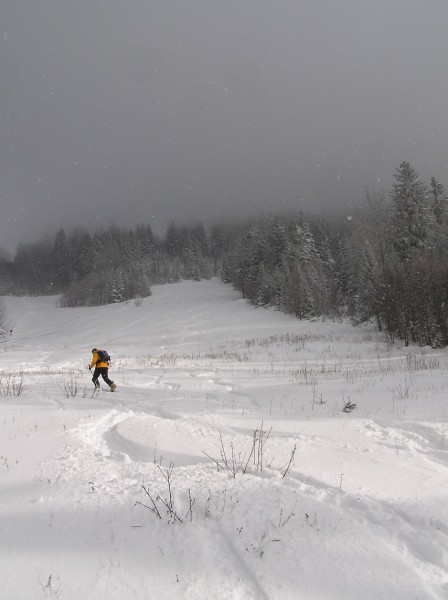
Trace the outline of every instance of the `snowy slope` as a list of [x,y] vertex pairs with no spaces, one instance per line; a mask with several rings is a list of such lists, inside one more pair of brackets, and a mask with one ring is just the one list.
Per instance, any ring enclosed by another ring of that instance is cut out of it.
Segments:
[[[349,324],[328,321],[302,322],[289,316],[251,307],[230,287],[216,280],[154,287],[151,298],[106,307],[59,309],[55,298],[4,298],[13,335],[1,352],[0,505],[0,599],[11,600],[42,598],[86,599],[305,600],[381,600],[440,599],[448,597],[448,517],[447,352],[390,345],[372,328],[353,328]],[[118,385],[118,391],[94,393],[87,368],[92,346],[105,347],[113,357],[110,375]],[[356,405],[350,413],[342,411],[347,404]]]

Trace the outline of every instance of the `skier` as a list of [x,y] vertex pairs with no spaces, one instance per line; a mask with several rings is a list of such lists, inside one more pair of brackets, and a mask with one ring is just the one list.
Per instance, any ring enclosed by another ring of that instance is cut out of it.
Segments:
[[109,379],[108,375],[109,363],[110,358],[107,352],[101,350],[93,347],[92,352],[93,355],[91,364],[88,367],[90,371],[93,367],[95,367],[93,375],[92,380],[96,389],[101,387],[98,381],[100,374],[103,379],[110,387],[112,392],[116,390],[116,385],[113,381]]

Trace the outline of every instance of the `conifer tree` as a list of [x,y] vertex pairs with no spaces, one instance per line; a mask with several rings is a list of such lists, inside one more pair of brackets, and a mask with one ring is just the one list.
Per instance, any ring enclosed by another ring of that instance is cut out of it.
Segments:
[[429,216],[427,190],[426,185],[419,178],[419,173],[405,160],[397,170],[394,176],[396,180],[391,194],[395,207],[395,212],[393,222],[394,245],[400,259],[409,260],[414,250],[424,247],[428,234]]
[[439,256],[442,255],[448,258],[448,195],[444,187],[439,181],[432,177],[430,184],[430,196],[432,212],[434,217],[434,225],[431,238],[434,249],[438,251]]

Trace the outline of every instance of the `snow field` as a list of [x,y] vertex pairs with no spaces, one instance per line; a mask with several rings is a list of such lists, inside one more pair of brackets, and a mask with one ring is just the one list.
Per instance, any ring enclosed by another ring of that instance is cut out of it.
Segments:
[[[8,377],[24,380],[21,395],[0,395],[0,518],[3,524],[0,545],[1,599],[42,598],[174,599],[181,598],[237,600],[256,599],[442,599],[448,594],[447,421],[447,352],[390,344],[371,328],[333,322],[302,322],[283,314],[249,307],[230,287],[214,281],[155,287],[150,299],[103,307],[60,310],[53,298],[5,298],[14,336],[1,356],[0,390]],[[107,348],[113,358],[110,375],[118,385],[117,392],[93,392],[87,365],[94,345]],[[247,465],[247,472],[230,476],[225,467],[234,457],[236,465]],[[264,435],[261,465],[254,431]],[[344,413],[347,402],[357,406]]]

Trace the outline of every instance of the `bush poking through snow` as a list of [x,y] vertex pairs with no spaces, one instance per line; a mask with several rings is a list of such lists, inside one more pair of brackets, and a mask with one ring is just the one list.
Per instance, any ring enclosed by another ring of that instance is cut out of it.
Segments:
[[158,465],[159,470],[166,482],[167,488],[167,492],[166,497],[162,497],[159,493],[155,496],[151,494],[147,487],[143,485],[141,486],[150,502],[150,505],[137,501],[134,503],[149,510],[161,520],[165,517],[168,523],[182,523],[186,520],[192,521],[193,517],[192,509],[196,499],[191,497],[191,492],[188,488],[188,509],[184,517],[180,517],[179,510],[175,506],[175,491],[173,485],[173,472],[174,466],[171,462],[170,465],[165,471]]
[[357,404],[350,401],[350,397],[345,403],[343,408],[342,411],[346,413],[350,413],[352,411],[356,408]]
[[[249,452],[236,452],[233,442],[230,443],[230,447],[226,448],[223,439],[222,434],[219,435],[220,441],[220,458],[215,458],[204,452],[203,453],[214,462],[219,471],[224,471],[232,478],[236,478],[237,474],[245,474],[251,470],[258,471],[262,471],[265,466],[264,460],[266,443],[271,433],[272,428],[267,431],[263,429],[263,421],[258,429],[254,430],[252,436],[252,443]],[[278,469],[282,474],[282,479],[286,476],[294,461],[297,445],[295,444],[291,452],[288,462],[282,467]]]
[[81,388],[78,381],[79,377],[72,370],[69,374],[69,380],[63,379],[58,385],[61,390],[66,398],[75,397],[81,394],[84,399],[89,393],[85,385]]
[[249,453],[236,452],[233,442],[230,443],[230,449],[226,448],[221,433],[219,434],[220,440],[220,458],[214,458],[205,452],[202,452],[215,463],[219,471],[225,471],[231,477],[235,479],[238,473],[244,474],[253,466],[256,471],[263,471],[263,466],[265,445],[272,430],[266,431],[263,428],[263,422],[259,428],[255,429],[252,436],[252,444]]
[[20,396],[23,394],[25,387],[23,373],[15,374],[9,372],[7,373],[0,373],[0,396]]

